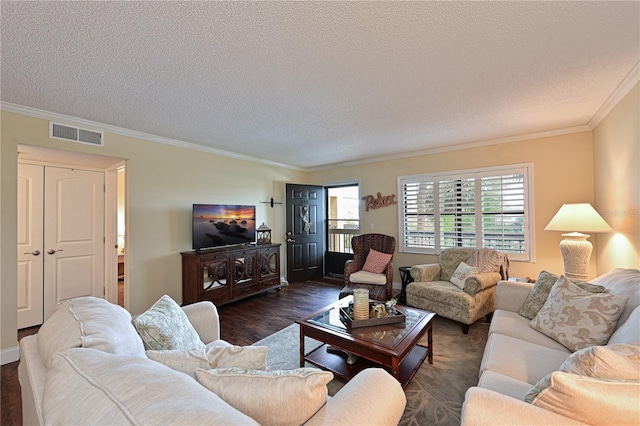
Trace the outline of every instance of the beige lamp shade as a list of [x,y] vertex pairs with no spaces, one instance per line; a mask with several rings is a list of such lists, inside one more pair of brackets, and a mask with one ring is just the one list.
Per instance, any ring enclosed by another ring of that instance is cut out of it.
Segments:
[[589,203],[578,203],[576,204],[564,204],[551,220],[544,230],[551,231],[592,232],[590,233],[609,232],[613,230]]
[[566,238],[560,242],[560,247],[564,262],[565,275],[569,278],[580,280],[586,280],[588,277],[588,268],[593,245],[586,239],[590,236],[580,232],[586,232],[595,233],[612,231],[612,229],[589,203],[578,203],[576,204],[564,204],[555,215],[544,229],[548,231],[574,231],[562,235]]

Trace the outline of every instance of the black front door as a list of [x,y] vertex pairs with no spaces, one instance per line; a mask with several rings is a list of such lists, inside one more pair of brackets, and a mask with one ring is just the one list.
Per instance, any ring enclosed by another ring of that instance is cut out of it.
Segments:
[[324,232],[324,218],[325,217],[323,186],[292,184],[286,184],[286,212],[287,276],[288,281],[292,283],[306,280],[323,278],[324,273],[323,262],[325,237]]

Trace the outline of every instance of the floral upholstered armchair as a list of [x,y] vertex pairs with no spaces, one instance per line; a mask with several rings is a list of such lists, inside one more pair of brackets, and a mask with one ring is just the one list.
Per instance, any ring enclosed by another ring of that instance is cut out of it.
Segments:
[[507,255],[498,251],[487,249],[463,248],[450,248],[442,251],[439,257],[439,263],[411,266],[410,273],[414,281],[407,285],[406,292],[407,305],[434,312],[439,315],[462,323],[462,330],[465,335],[469,332],[469,325],[484,316],[489,322],[495,309],[495,295],[497,282],[503,279],[508,279],[508,273],[509,261]]
[[369,297],[375,300],[386,301],[392,298],[393,272],[392,260],[396,245],[396,237],[375,233],[352,236],[352,248],[355,259],[345,262],[344,275],[345,286],[338,297],[342,298],[353,293],[353,288],[364,288],[369,290]]

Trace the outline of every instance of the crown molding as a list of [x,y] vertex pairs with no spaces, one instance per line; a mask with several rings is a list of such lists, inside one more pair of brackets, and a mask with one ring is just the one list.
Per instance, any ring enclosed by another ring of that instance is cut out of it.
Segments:
[[120,135],[182,148],[204,152],[220,156],[242,160],[282,168],[300,171],[305,171],[302,168],[280,163],[273,162],[262,159],[204,146],[192,143],[164,137],[88,120],[66,115],[6,102],[0,102],[0,110],[58,122],[69,125],[85,128],[89,130],[103,131]]
[[625,78],[603,104],[588,123],[593,130],[611,111],[636,85],[640,79],[640,61],[636,63],[636,64]]
[[309,172],[326,170],[330,169],[367,164],[384,161],[429,155],[439,153],[480,147],[485,146],[515,142],[563,135],[588,131],[592,130],[591,126],[585,125],[531,133],[477,141],[463,143],[437,147],[419,151],[415,151],[397,154],[374,157],[367,159],[338,163],[330,165],[308,168]]

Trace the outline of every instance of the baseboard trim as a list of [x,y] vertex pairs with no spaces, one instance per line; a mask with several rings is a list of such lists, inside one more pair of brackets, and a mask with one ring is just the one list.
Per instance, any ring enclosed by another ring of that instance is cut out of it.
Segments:
[[20,353],[19,348],[20,347],[16,346],[11,348],[5,349],[0,351],[0,365],[4,365],[10,363],[18,361],[20,358]]

